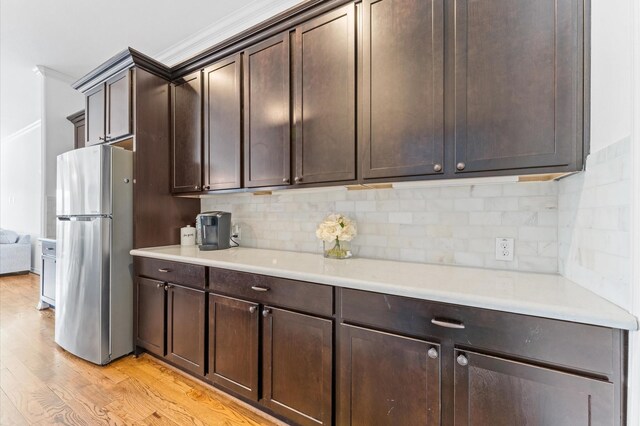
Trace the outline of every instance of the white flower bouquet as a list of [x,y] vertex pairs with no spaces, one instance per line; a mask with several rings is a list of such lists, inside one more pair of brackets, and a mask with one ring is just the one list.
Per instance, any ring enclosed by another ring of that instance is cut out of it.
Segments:
[[317,238],[323,241],[324,245],[324,253],[325,257],[342,259],[352,257],[351,251],[346,243],[351,241],[357,234],[357,230],[355,222],[343,215],[339,214],[331,214],[325,218],[323,222],[319,224],[316,233]]

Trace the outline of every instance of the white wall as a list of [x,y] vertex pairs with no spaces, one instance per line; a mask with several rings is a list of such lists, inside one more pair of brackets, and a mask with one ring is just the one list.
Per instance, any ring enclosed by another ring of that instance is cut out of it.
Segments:
[[32,268],[39,273],[39,252],[36,239],[41,236],[42,183],[41,164],[41,126],[39,120],[32,125],[0,141],[0,227],[13,230],[21,234],[30,234],[32,241]]
[[46,67],[38,66],[43,79],[43,111],[42,115],[43,129],[43,218],[43,235],[50,238],[55,238],[55,220],[56,208],[55,204],[56,192],[56,160],[58,155],[73,149],[74,139],[73,125],[65,117],[84,108],[84,96],[79,92],[73,89],[70,85],[76,79]]

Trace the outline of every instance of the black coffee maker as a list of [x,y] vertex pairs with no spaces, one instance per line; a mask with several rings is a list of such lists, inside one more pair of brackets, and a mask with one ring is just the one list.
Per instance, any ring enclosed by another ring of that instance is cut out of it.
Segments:
[[204,212],[196,216],[196,241],[200,250],[206,251],[213,250],[226,249],[230,247],[231,227],[231,213],[219,211],[213,211],[209,212]]

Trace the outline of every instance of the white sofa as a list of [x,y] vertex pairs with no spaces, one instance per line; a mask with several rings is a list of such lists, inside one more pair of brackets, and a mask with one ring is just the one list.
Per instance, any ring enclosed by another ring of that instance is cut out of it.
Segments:
[[19,235],[12,231],[4,230],[0,229],[0,275],[5,274],[21,272],[29,272],[31,267],[31,240],[29,235]]

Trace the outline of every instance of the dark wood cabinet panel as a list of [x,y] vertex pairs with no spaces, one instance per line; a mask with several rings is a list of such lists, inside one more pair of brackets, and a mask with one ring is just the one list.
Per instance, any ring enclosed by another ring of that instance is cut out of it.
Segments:
[[265,319],[263,323],[263,403],[273,410],[293,420],[300,425],[330,425],[332,417],[332,388],[333,321],[271,307],[265,305],[263,313]]
[[149,258],[135,257],[134,261],[136,272],[138,275],[170,283],[178,283],[183,286],[193,287],[199,289],[204,289],[206,278],[206,266]]
[[206,301],[204,292],[174,285],[168,283],[167,288],[167,359],[184,368],[203,376],[205,372],[205,307]]
[[229,189],[240,188],[242,184],[241,179],[241,147],[242,143],[241,126],[242,109],[241,104],[241,56],[238,54],[212,65],[204,70],[204,147],[205,151],[204,172],[204,190]]
[[313,183],[356,179],[356,135],[355,102],[356,67],[355,39],[356,31],[354,5],[350,4],[306,23],[296,29],[295,42],[295,121],[296,125],[295,144],[296,183]]
[[291,162],[290,119],[291,114],[290,99],[290,67],[289,34],[283,33],[247,49],[244,53],[244,162],[245,186],[250,187],[281,185],[289,183]]
[[212,294],[209,294],[209,360],[207,377],[216,383],[236,393],[257,402],[258,396],[259,330],[259,313],[258,304]]
[[540,167],[576,165],[577,150],[582,155],[582,97],[583,71],[582,39],[583,35],[583,2],[579,0],[455,0],[454,44],[455,120],[454,127],[456,172],[491,171]]
[[466,351],[456,351],[455,376],[455,426],[480,425],[586,425],[608,425],[617,424],[614,418],[614,387],[612,383],[565,373],[522,363]]
[[163,282],[139,277],[136,277],[136,298],[137,302],[136,313],[136,327],[137,331],[136,342],[137,345],[157,355],[161,356],[165,356],[165,315],[166,293]]
[[428,342],[348,325],[340,325],[339,382],[339,410],[337,424],[344,425],[440,425],[440,345]]
[[85,94],[85,106],[86,146],[100,144],[104,142],[105,132],[105,114],[106,106],[105,85],[101,84]]
[[132,108],[131,71],[127,70],[106,81],[107,106],[106,125],[106,141],[118,139],[132,134]]
[[172,153],[172,172],[171,189],[172,193],[200,191],[202,184],[202,85],[201,72],[199,71],[174,82],[172,86],[172,137],[171,141]]
[[67,119],[71,122],[74,127],[74,134],[73,132],[74,140],[74,149],[78,149],[85,146],[85,112],[86,111],[82,110],[68,116]]
[[363,134],[362,173],[364,179],[434,174],[444,172],[444,104],[443,85],[444,63],[444,17],[442,0],[363,0],[363,33],[362,40],[363,52]]

